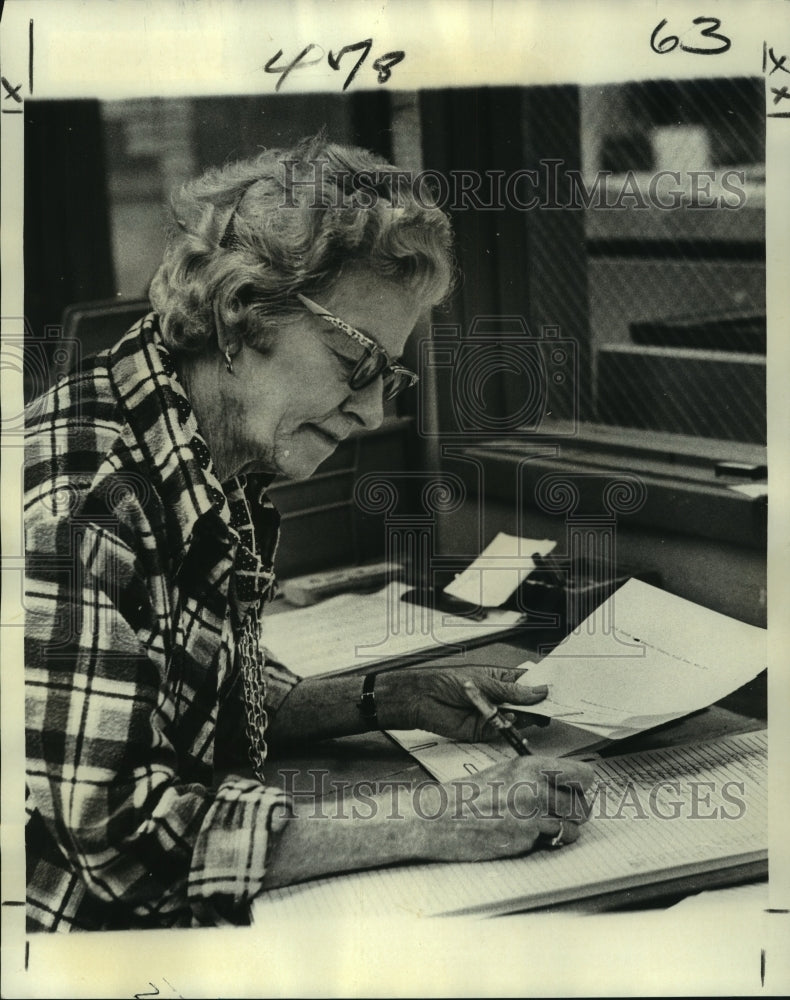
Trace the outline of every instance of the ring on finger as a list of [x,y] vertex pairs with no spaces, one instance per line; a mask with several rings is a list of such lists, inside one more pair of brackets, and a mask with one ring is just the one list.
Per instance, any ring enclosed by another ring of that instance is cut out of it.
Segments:
[[565,842],[564,838],[565,832],[564,822],[561,818],[559,821],[559,828],[557,834],[551,839],[551,847],[561,847]]

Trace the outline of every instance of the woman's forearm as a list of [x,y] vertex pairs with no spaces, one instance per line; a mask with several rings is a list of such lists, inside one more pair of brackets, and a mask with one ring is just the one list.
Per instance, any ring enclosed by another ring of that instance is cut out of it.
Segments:
[[[364,799],[364,816],[353,816],[345,812],[302,807],[286,823],[271,851],[263,886],[270,889],[326,875],[383,866],[397,862],[436,859],[442,856],[443,844],[442,830],[415,815],[408,795],[401,788],[390,795],[380,794]],[[426,809],[436,810],[436,790],[427,787],[422,791]]]
[[304,679],[293,688],[271,719],[266,738],[273,746],[355,734],[374,729],[423,729],[462,740],[482,740],[494,735],[495,729],[487,730],[485,721],[470,702],[464,687],[464,680],[471,680],[485,696],[495,702],[528,707],[541,701],[548,694],[545,687],[531,687],[518,682],[521,671],[509,671],[477,665],[466,668],[410,668],[380,671],[376,676],[374,699],[377,715],[376,722],[370,722],[359,709],[364,677],[358,674]]
[[519,855],[533,848],[541,834],[568,843],[575,841],[590,811],[585,808],[584,790],[591,785],[595,773],[587,763],[534,756],[520,756],[463,779],[440,785],[434,782],[390,782],[392,789],[345,800],[341,809],[299,805],[290,819],[277,818],[281,831],[272,848],[263,887],[272,888],[326,875],[404,862],[427,861],[474,861]]
[[362,733],[375,727],[365,721],[358,707],[363,681],[360,675],[323,678],[307,678],[294,687],[270,721],[266,735],[267,741],[271,746],[275,746]]

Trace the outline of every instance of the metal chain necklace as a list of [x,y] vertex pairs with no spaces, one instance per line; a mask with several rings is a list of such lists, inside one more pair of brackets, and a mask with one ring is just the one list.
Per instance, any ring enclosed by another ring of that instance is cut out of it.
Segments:
[[265,705],[266,688],[263,658],[259,641],[259,622],[257,605],[253,604],[249,609],[243,623],[238,645],[246,713],[246,726],[249,745],[249,754],[255,775],[260,781],[264,783],[264,766],[267,754],[265,735],[267,716]]

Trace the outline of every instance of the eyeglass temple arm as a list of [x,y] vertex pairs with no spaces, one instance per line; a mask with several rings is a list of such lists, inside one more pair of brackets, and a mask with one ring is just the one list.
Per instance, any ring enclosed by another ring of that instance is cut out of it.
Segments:
[[300,293],[296,293],[296,298],[311,312],[316,315],[330,317],[333,315],[327,310]]

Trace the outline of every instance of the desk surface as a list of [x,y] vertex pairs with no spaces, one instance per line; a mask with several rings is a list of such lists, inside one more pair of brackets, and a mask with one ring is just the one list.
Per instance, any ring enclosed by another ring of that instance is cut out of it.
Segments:
[[[330,796],[341,794],[343,789],[358,782],[386,782],[392,779],[422,781],[431,776],[407,752],[384,733],[375,732],[307,745],[273,756],[267,761],[266,774],[270,782],[281,787],[286,783],[282,772],[289,771],[287,785],[292,791],[312,793],[321,786],[315,772],[327,772],[325,789]],[[614,742],[602,752],[602,756],[629,753],[711,739],[766,728],[765,686],[759,678],[714,706],[627,739]],[[692,892],[764,878],[764,866],[734,871],[717,880],[715,873],[654,888],[648,887],[602,898],[588,899],[572,907],[586,912],[671,905]],[[425,663],[445,667],[467,663],[483,663],[512,668],[528,659],[537,661],[540,657],[517,642],[509,640],[470,650],[465,658],[456,656],[439,658]]]

